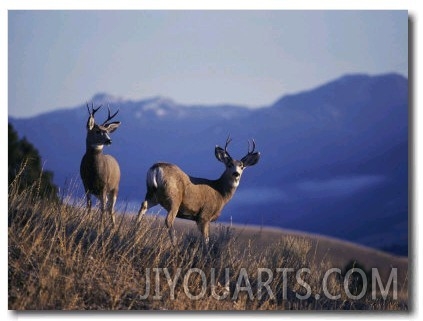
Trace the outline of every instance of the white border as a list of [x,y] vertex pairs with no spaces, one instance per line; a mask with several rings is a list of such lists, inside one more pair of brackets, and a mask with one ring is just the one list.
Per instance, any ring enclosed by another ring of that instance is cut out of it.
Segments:
[[[134,9],[155,10],[159,9],[230,10],[238,9],[249,10],[277,10],[281,9],[296,10],[356,10],[360,9],[373,10],[408,10],[413,29],[410,33],[413,52],[411,56],[414,60],[410,62],[410,102],[413,106],[413,117],[410,121],[410,129],[414,129],[414,146],[410,146],[414,151],[414,159],[410,160],[414,165],[413,175],[410,186],[410,198],[413,204],[412,228],[409,233],[413,235],[413,247],[409,257],[412,262],[411,270],[412,292],[416,297],[409,297],[413,307],[412,312],[406,315],[394,313],[370,314],[372,319],[400,318],[405,317],[417,320],[421,314],[419,290],[423,288],[422,279],[418,274],[422,253],[419,237],[419,218],[422,214],[420,205],[422,174],[417,164],[423,164],[422,150],[421,146],[423,127],[422,112],[419,105],[419,85],[418,80],[422,74],[418,59],[421,45],[421,24],[418,13],[419,1],[403,0],[354,0],[350,1],[342,0],[311,1],[299,0],[228,0],[224,1],[178,0],[122,0],[118,1],[104,0],[67,1],[55,0],[1,0],[0,21],[1,28],[0,41],[1,63],[0,67],[3,72],[1,80],[3,92],[0,96],[0,102],[5,113],[0,114],[5,125],[7,121],[7,50],[8,46],[7,35],[7,24],[8,10],[25,10],[56,9],[91,10],[95,9],[118,10]],[[205,314],[152,314],[143,312],[117,315],[113,313],[85,314],[73,313],[69,314],[53,313],[16,314],[7,310],[7,288],[3,282],[1,297],[3,319],[40,320],[47,318],[52,319],[99,320],[119,318],[123,317],[129,319],[162,319],[169,316],[189,319],[208,318],[212,319],[222,314],[217,315],[213,313]],[[268,319],[290,318],[303,319],[320,317],[327,318],[358,318],[356,313],[329,314],[315,313],[304,314],[279,312],[279,313],[230,314],[231,319],[254,319],[261,317]],[[7,271],[7,246],[7,231],[1,234],[2,242],[0,254],[2,258],[1,275],[5,278]],[[7,228],[7,217],[6,213],[7,201],[6,178],[1,183],[1,196],[3,228]],[[7,146],[5,128],[0,134],[0,146]],[[360,313],[359,318],[365,317],[365,313]],[[6,174],[5,169],[1,173]]]

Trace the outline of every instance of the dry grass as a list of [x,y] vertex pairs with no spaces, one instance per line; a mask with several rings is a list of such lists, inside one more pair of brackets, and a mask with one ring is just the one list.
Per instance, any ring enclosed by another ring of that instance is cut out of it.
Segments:
[[[105,222],[103,227],[97,210],[88,216],[84,208],[83,200],[71,202],[70,197],[57,204],[40,201],[36,196],[36,186],[17,193],[12,184],[9,188],[8,265],[8,277],[9,309],[20,310],[61,309],[65,310],[120,309],[195,310],[287,310],[408,310],[407,281],[398,277],[398,298],[394,298],[391,290],[385,298],[379,292],[373,299],[371,291],[366,291],[360,299],[353,299],[346,293],[343,281],[336,272],[329,277],[325,289],[322,281],[326,271],[334,267],[344,268],[334,264],[326,257],[318,256],[316,244],[308,238],[300,235],[281,235],[265,242],[252,232],[248,234],[227,226],[217,225],[213,228],[209,247],[204,246],[196,230],[178,225],[178,246],[172,247],[161,216],[145,216],[140,228],[136,227],[133,215],[127,214],[117,215],[117,226],[114,230]],[[350,293],[360,293],[359,284],[350,281]],[[340,294],[336,299],[327,298],[325,290],[332,294]],[[383,284],[387,285],[387,279],[382,277]]]

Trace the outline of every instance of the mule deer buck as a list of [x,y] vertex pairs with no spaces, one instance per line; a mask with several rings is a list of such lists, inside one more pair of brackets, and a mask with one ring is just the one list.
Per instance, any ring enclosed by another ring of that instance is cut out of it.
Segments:
[[102,106],[95,108],[92,104],[91,111],[87,104],[89,116],[87,123],[86,150],[80,165],[80,173],[86,194],[88,213],[90,213],[92,204],[91,194],[95,196],[99,199],[101,206],[102,222],[105,211],[109,212],[113,227],[115,224],[115,217],[113,212],[117,197],[119,188],[120,176],[120,171],[119,164],[113,156],[103,154],[103,149],[104,145],[110,145],[112,141],[109,134],[115,131],[120,126],[120,122],[109,122],[117,115],[118,111],[112,115],[108,107],[108,117],[102,125],[95,124],[94,115]]
[[176,165],[167,163],[156,163],[147,171],[147,193],[139,211],[137,221],[139,222],[148,209],[158,204],[164,207],[168,212],[165,222],[173,245],[175,245],[175,235],[173,227],[175,217],[192,220],[196,222],[206,244],[208,243],[209,239],[210,222],[215,221],[220,215],[223,208],[233,196],[240,182],[241,175],[246,167],[253,166],[259,161],[260,153],[255,151],[255,143],[252,139],[252,148],[250,152],[250,142],[248,142],[248,153],[240,161],[232,158],[228,153],[227,148],[231,140],[228,136],[224,149],[218,146],[215,147],[215,155],[217,160],[225,164],[225,170],[218,180],[211,180],[203,178],[197,178],[189,176]]

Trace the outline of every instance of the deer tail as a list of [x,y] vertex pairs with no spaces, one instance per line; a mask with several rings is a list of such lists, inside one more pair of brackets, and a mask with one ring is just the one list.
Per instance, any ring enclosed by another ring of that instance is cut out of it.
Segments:
[[156,164],[157,165],[154,165],[148,170],[147,175],[147,187],[150,189],[156,189],[163,184],[163,172],[161,168]]

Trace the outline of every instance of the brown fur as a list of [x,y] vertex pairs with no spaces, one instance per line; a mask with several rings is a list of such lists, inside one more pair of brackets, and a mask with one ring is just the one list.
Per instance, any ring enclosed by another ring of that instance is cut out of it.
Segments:
[[112,224],[115,225],[115,219],[113,211],[116,202],[119,189],[120,175],[120,170],[118,162],[113,156],[103,154],[103,146],[112,144],[109,134],[116,130],[119,126],[121,122],[105,123],[116,115],[110,116],[110,109],[108,119],[101,126],[94,123],[94,114],[99,108],[91,110],[87,125],[86,152],[81,160],[80,169],[80,173],[83,183],[87,199],[87,204],[88,212],[90,212],[92,204],[91,195],[95,196],[100,200],[102,215],[105,211],[109,212]]
[[230,140],[228,139],[224,150],[217,146],[215,152],[217,159],[225,164],[226,168],[219,179],[213,180],[192,177],[188,175],[177,166],[173,164],[165,163],[156,163],[149,170],[147,174],[147,191],[145,199],[138,213],[138,223],[148,209],[160,203],[168,212],[166,222],[173,244],[175,239],[173,228],[173,223],[176,217],[192,220],[196,222],[206,242],[208,243],[210,223],[218,218],[223,208],[233,196],[239,183],[243,170],[248,166],[253,166],[259,161],[260,153],[253,153],[254,149],[250,152],[240,161],[232,159],[227,152],[226,148]]

